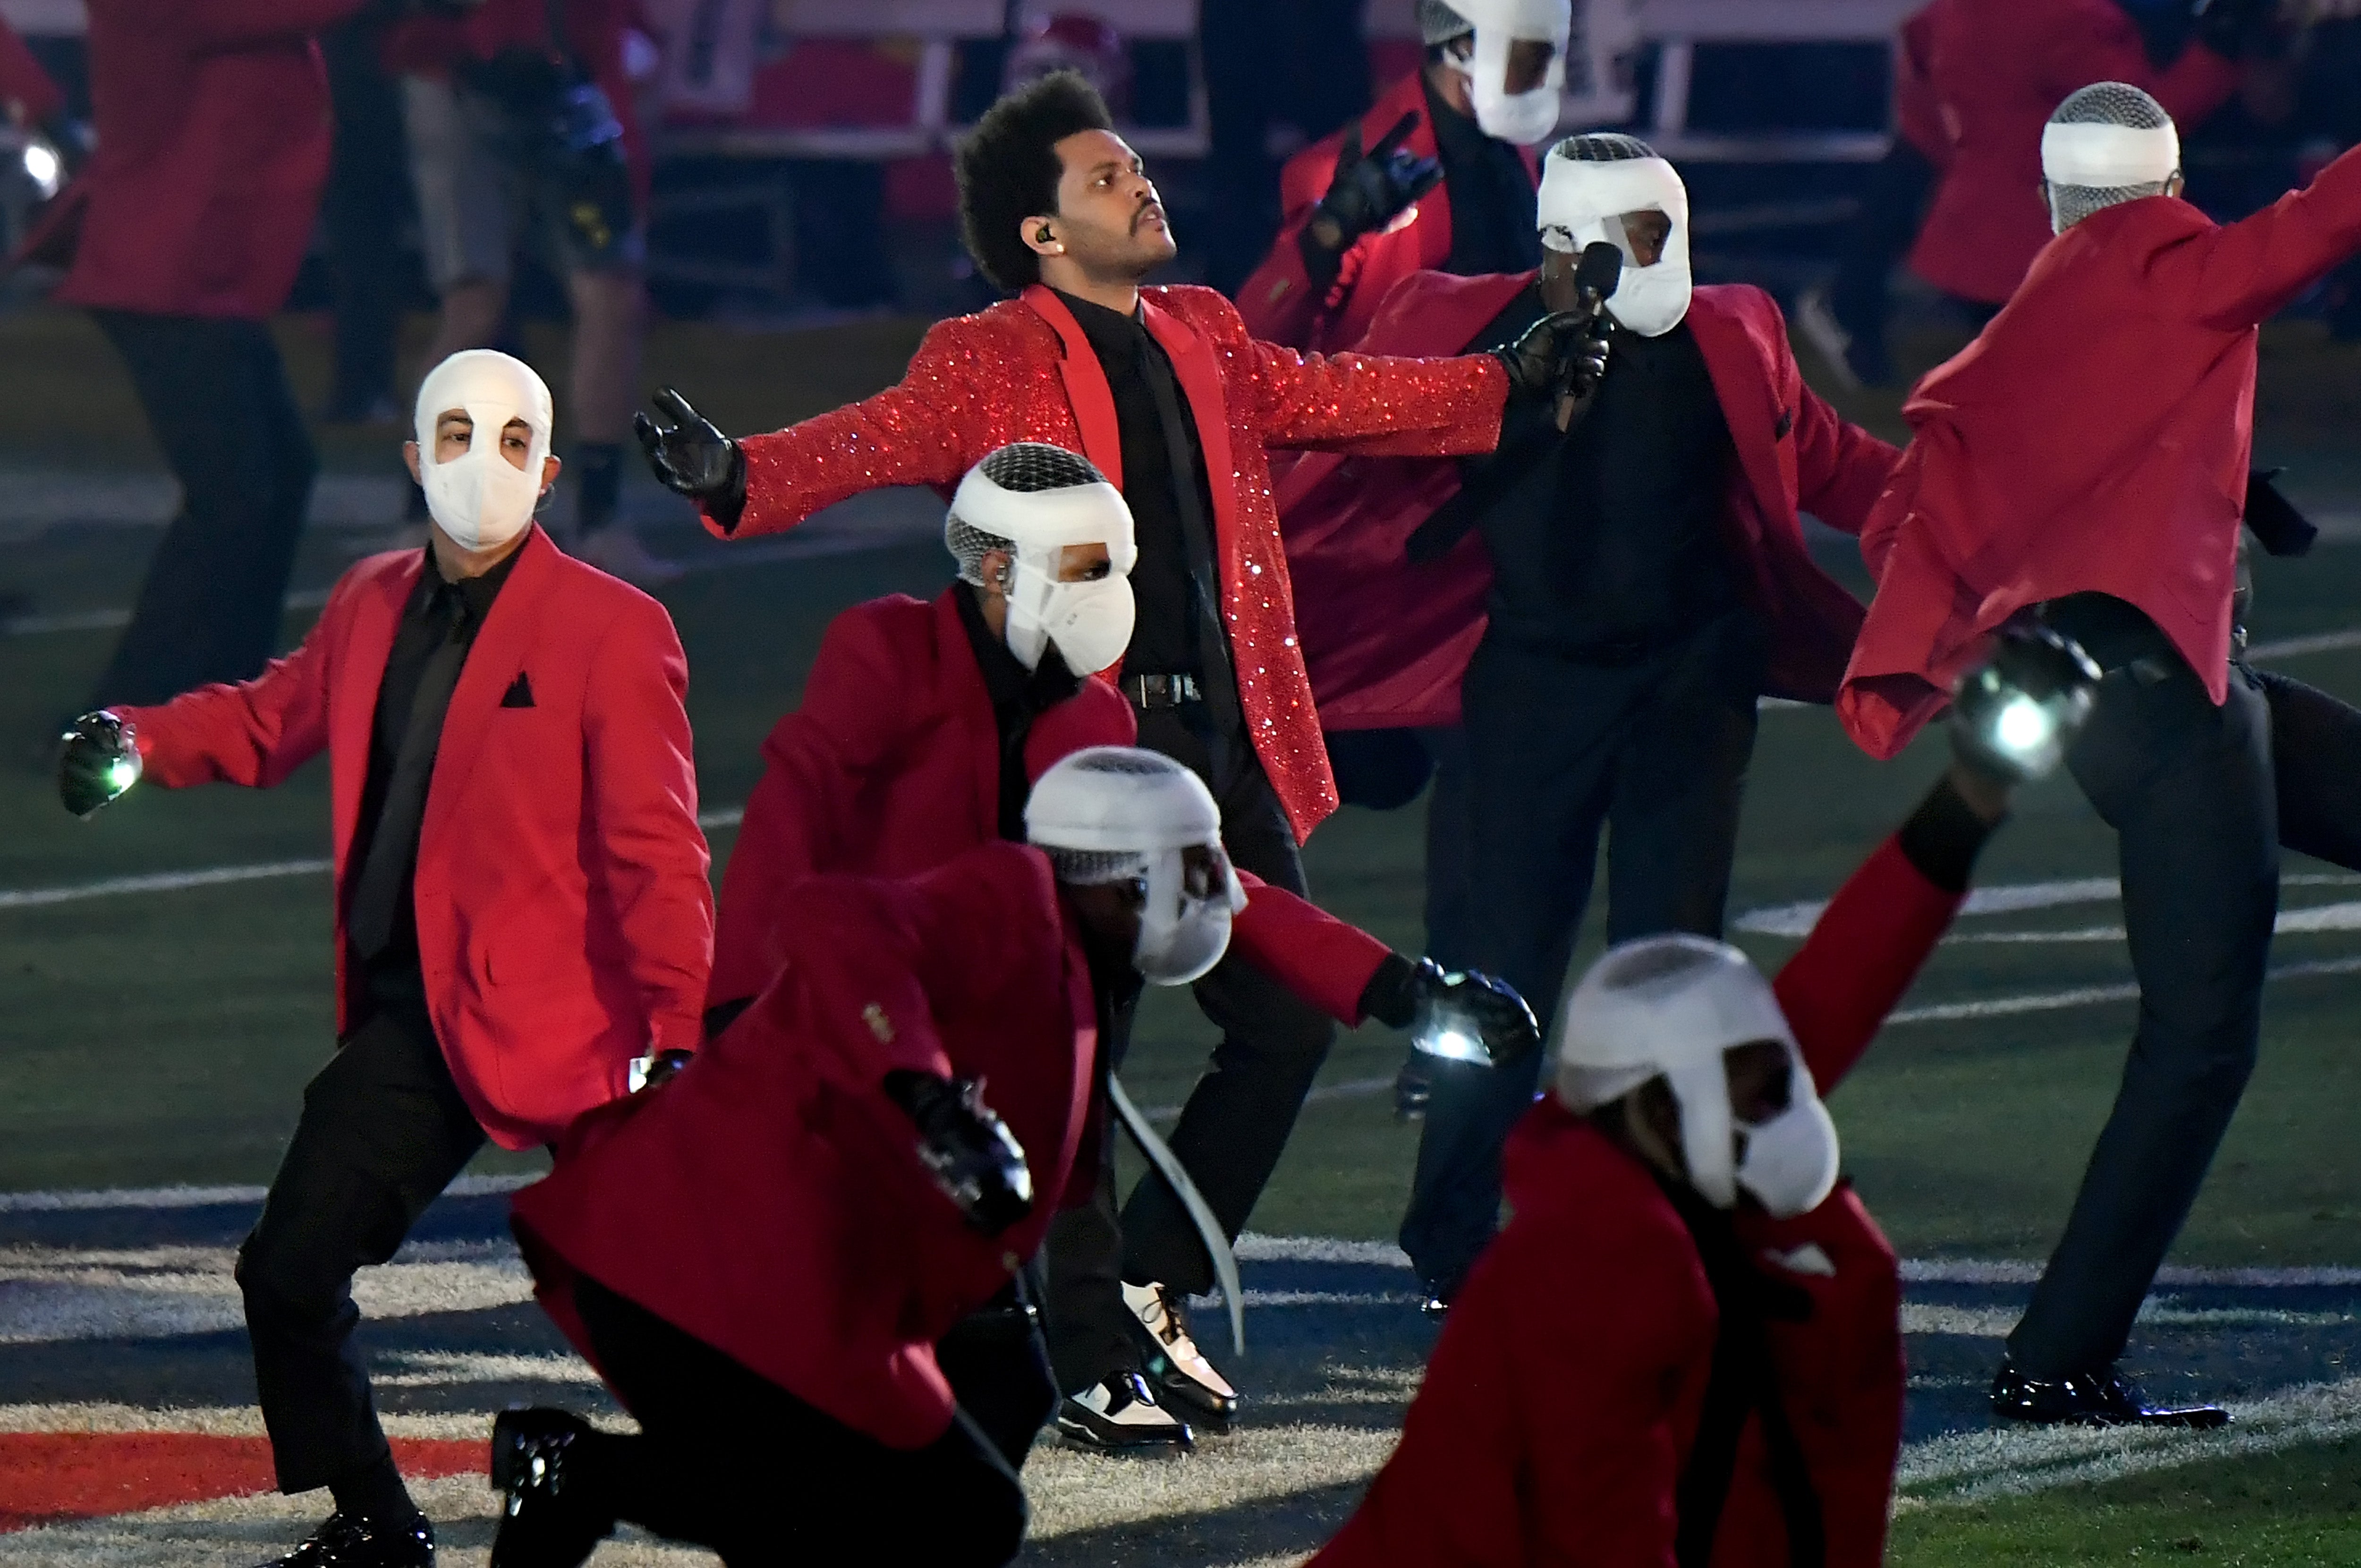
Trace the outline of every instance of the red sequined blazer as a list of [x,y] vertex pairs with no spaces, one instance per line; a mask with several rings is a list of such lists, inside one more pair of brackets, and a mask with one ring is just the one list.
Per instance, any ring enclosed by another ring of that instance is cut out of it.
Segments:
[[[1231,302],[1209,288],[1174,287],[1142,291],[1144,323],[1169,355],[1191,411],[1212,484],[1219,573],[1243,712],[1257,753],[1300,839],[1338,804],[1301,652],[1270,477],[1268,448],[1341,450],[1378,455],[1440,456],[1488,451],[1496,444],[1508,384],[1491,356],[1425,360],[1301,353],[1253,340]],[[1049,290],[1038,286],[979,313],[939,323],[928,333],[901,383],[858,403],[746,442],[748,504],[732,533],[741,536],[783,531],[846,497],[887,485],[929,484],[947,494],[971,466],[1011,441],[1046,442],[1081,452],[1120,487],[1120,438],[1112,391],[1080,325]]]

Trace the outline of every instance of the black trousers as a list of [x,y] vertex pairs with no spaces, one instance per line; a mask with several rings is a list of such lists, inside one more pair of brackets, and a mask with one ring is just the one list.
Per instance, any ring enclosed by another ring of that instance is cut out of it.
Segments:
[[1038,1258],[1020,1272],[990,1305],[959,1323],[936,1346],[937,1360],[961,1408],[1013,1470],[1021,1470],[1037,1435],[1054,1415],[1060,1389],[1052,1376],[1038,1304],[1045,1294]]
[[390,1259],[421,1213],[467,1165],[486,1137],[461,1099],[426,1019],[379,1011],[353,1034],[306,1087],[302,1112],[256,1225],[240,1248],[236,1267],[255,1361],[260,1404],[282,1492],[294,1493],[346,1480],[381,1462],[389,1452],[353,1335],[359,1315],[349,1290],[357,1269]]
[[[1583,664],[1489,638],[1478,647],[1462,686],[1470,772],[1470,852],[1480,964],[1519,989],[1545,1025],[1554,1015],[1589,897],[1602,828],[1609,834],[1609,939],[1613,942],[1675,930],[1718,937],[1721,930],[1763,659],[1763,636],[1751,614],[1740,610],[1621,668]],[[1501,1069],[1437,1062],[1428,1069],[1433,1091],[1400,1240],[1429,1289],[1451,1295],[1497,1229],[1502,1142],[1532,1100],[1544,1050]]]
[[258,673],[276,649],[287,587],[308,506],[317,462],[274,341],[264,323],[102,310],[92,313],[126,363],[143,409],[183,491],[181,510],[150,560],[131,619],[93,692],[93,706],[158,703],[203,684],[247,679]]
[[[1168,1143],[1230,1238],[1241,1232],[1282,1153],[1310,1088],[1334,1041],[1333,1021],[1234,954],[1192,987],[1199,1006],[1223,1034]],[[1096,1200],[1053,1221],[1048,1242],[1048,1347],[1060,1387],[1068,1393],[1139,1364],[1120,1284],[1159,1282],[1184,1293],[1202,1293],[1214,1285],[1211,1259],[1186,1211],[1163,1178],[1150,1171],[1117,1214],[1112,1162],[1115,1130],[1110,1127]],[[1293,830],[1250,747],[1211,730],[1195,707],[1143,713],[1139,744],[1180,761],[1204,778],[1223,810],[1224,847],[1237,867],[1299,895],[1306,886]],[[1129,1040],[1128,1010],[1102,1043],[1102,1069],[1117,1068]]]
[[2164,654],[2110,673],[2067,762],[2093,807],[2117,831],[2125,924],[2141,999],[2136,1031],[2114,1106],[2095,1147],[2064,1233],[2007,1347],[2013,1363],[2031,1376],[2056,1377],[2106,1368],[2121,1354],[2136,1312],[2192,1204],[2257,1059],[2261,994],[2278,903],[2280,832],[2272,757],[2272,707],[2253,673],[2233,664],[2226,703],[2216,708],[2192,671]]
[[576,1304],[608,1380],[643,1430],[636,1436],[601,1435],[581,1450],[595,1496],[611,1499],[617,1516],[665,1537],[714,1549],[730,1568],[825,1562],[936,1564],[947,1568],[996,1568],[1017,1554],[1028,1517],[1022,1484],[994,1445],[962,1411],[940,1439],[915,1452],[895,1449],[835,1420],[714,1348],[587,1277],[576,1283]]
[[1872,356],[1883,360],[1891,277],[1915,243],[1938,175],[1923,152],[1899,137],[1886,157],[1873,168],[1863,189],[1860,212],[1845,233],[1838,271],[1829,288],[1829,305],[1838,321]]
[[399,92],[379,54],[381,28],[375,21],[351,21],[321,34],[334,115],[333,154],[320,214],[333,270],[335,379],[328,404],[333,417],[357,418],[379,401],[394,400],[401,316],[415,284],[401,247],[388,241],[409,220],[413,199]]

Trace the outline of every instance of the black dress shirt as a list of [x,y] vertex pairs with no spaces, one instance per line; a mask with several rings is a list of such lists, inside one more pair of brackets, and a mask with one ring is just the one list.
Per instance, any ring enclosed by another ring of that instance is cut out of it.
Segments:
[[1036,667],[1029,672],[985,622],[977,589],[963,581],[953,587],[961,617],[994,708],[1000,756],[997,809],[998,831],[1003,839],[1025,841],[1024,809],[1031,789],[1025,752],[1031,724],[1038,715],[1075,694],[1081,684],[1053,645],[1045,649]]
[[[1657,339],[1618,330],[1607,375],[1586,416],[1563,436],[1548,426],[1544,409],[1522,410],[1499,444],[1504,462],[1524,461],[1521,473],[1479,520],[1495,569],[1488,612],[1496,632],[1521,644],[1617,662],[1696,629],[1741,602],[1740,581],[1722,524],[1735,446],[1702,353],[1686,323]],[[1476,342],[1486,346],[1510,341],[1543,313],[1537,287],[1521,292]]]
[[1461,276],[1522,272],[1538,267],[1542,258],[1536,219],[1536,187],[1516,146],[1487,135],[1473,118],[1460,114],[1439,97],[1430,82],[1424,85],[1427,111],[1434,129],[1452,226],[1452,246],[1442,269]]
[[[1058,294],[1082,326],[1108,380],[1117,417],[1123,466],[1123,493],[1134,518],[1138,558],[1129,576],[1136,605],[1135,630],[1123,664],[1126,674],[1189,673],[1203,678],[1227,666],[1226,650],[1208,660],[1202,641],[1215,620],[1197,596],[1193,577],[1220,591],[1217,562],[1193,558],[1181,508],[1193,500],[1210,543],[1213,512],[1211,490],[1194,421],[1167,355],[1137,314],[1127,315],[1062,292]],[[1151,376],[1163,378],[1176,398],[1191,472],[1177,475]]]
[[[395,766],[428,662],[438,645],[452,639],[469,648],[523,548],[518,549],[483,575],[453,582],[445,578],[430,544],[418,584],[404,608],[380,685],[357,833],[347,856],[348,875],[357,881],[374,841],[389,826],[383,819]],[[424,993],[414,908],[404,875],[404,894],[396,908],[390,943],[366,964],[366,994],[378,1003],[423,1003]],[[414,844],[422,822],[411,822],[404,828]],[[415,803],[423,820],[423,798]]]

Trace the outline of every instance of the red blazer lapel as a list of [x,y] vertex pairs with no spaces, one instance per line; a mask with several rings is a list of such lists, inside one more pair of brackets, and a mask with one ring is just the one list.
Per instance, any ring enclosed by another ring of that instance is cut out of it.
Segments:
[[956,585],[936,599],[934,623],[937,644],[938,696],[943,710],[950,716],[955,731],[965,738],[972,782],[971,799],[979,841],[990,841],[999,836],[1000,749],[996,717],[955,597],[961,590]]
[[1111,390],[1096,354],[1072,313],[1049,287],[1036,283],[1023,291],[1022,300],[1054,328],[1061,341],[1062,352],[1059,368],[1082,443],[1082,454],[1120,490],[1123,485],[1120,431]]
[[1214,514],[1215,548],[1220,559],[1221,577],[1228,591],[1235,591],[1239,571],[1236,489],[1224,384],[1212,344],[1182,321],[1142,299],[1144,324],[1169,355],[1196,428],[1209,481]]
[[441,827],[462,796],[492,717],[509,685],[522,670],[555,580],[558,550],[536,524],[467,656],[444,720],[419,839],[422,864]]
[[335,682],[331,704],[330,738],[334,853],[340,879],[348,850],[354,840],[367,779],[377,701],[402,609],[415,588],[424,565],[423,551],[413,551],[406,564],[378,577],[367,593],[356,597],[350,622],[338,646]]
[[1792,508],[1779,457],[1779,442],[1792,432],[1793,411],[1784,411],[1789,430],[1779,430],[1784,411],[1775,407],[1776,387],[1769,357],[1736,313],[1724,308],[1709,291],[1700,289],[1695,296],[1687,320],[1703,354],[1755,506],[1739,509],[1751,544],[1759,548],[1763,523]]

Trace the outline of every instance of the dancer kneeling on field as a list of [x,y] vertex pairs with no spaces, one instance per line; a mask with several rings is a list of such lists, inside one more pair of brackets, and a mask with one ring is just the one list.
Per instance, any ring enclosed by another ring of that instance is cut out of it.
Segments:
[[1144,981],[1185,981],[1220,959],[1246,893],[1220,846],[1221,818],[1210,791],[1183,765],[1145,750],[1096,746],[1044,772],[1026,806],[1029,845],[988,842],[909,881],[818,875],[798,884],[782,930],[786,964],[771,986],[678,1075],[578,1123],[560,1146],[554,1174],[516,1198],[515,1226],[544,1306],[642,1425],[642,1436],[604,1435],[560,1410],[511,1410],[494,1430],[493,1478],[508,1494],[494,1568],[572,1568],[622,1519],[747,1564],[797,1549],[866,1562],[999,1564],[1016,1554],[1027,1519],[1022,1487],[1002,1450],[960,1409],[933,1349],[947,1331],[996,1296],[1041,1242],[1059,1201],[1085,1201],[1101,1172],[1095,1076],[1099,1044]]
[[2097,669],[2057,633],[2009,631],[1993,661],[1961,685],[1953,719],[1956,762],[1901,828],[1854,873],[1774,983],[1732,947],[1683,933],[1611,947],[1571,993],[1557,1025],[1557,1082],[1519,1125],[1506,1151],[1512,1220],[1478,1261],[1452,1307],[1399,1448],[1317,1568],[1377,1564],[1817,1565],[1866,1568],[1881,1563],[1905,1392],[1896,1259],[1858,1198],[1839,1181],[1838,1135],[1820,1099],[1859,1058],[1955,915],[1979,850],[2004,814],[2015,783],[2053,770],[2089,707]]

